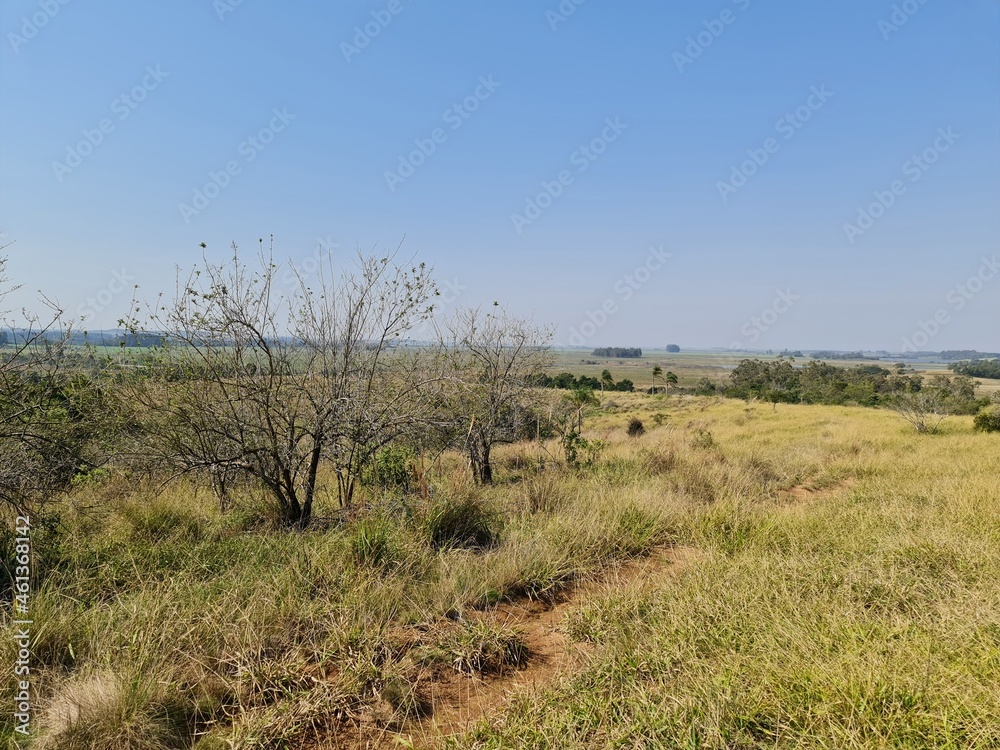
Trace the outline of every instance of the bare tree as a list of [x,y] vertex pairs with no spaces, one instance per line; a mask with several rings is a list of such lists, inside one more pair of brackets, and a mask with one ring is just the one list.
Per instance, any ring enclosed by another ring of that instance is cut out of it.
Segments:
[[228,264],[213,263],[206,260],[178,285],[173,301],[156,305],[141,325],[135,314],[127,325],[135,332],[141,327],[161,333],[165,344],[156,352],[134,351],[125,364],[132,367],[126,392],[149,439],[149,457],[169,462],[179,473],[207,472],[230,479],[243,476],[259,481],[273,498],[284,522],[302,529],[310,523],[322,462],[330,461],[336,471],[339,499],[344,508],[351,507],[359,471],[373,452],[408,428],[416,418],[410,396],[419,386],[418,359],[391,351],[403,333],[429,312],[434,289],[424,266],[397,267],[394,256],[358,255],[356,269],[337,275],[331,262],[322,269],[314,286],[298,273],[295,292],[283,296],[277,286],[277,266],[262,244],[255,266],[244,263],[235,244]]
[[[88,388],[85,381],[74,383],[67,365],[66,347],[70,331],[61,327],[63,312],[55,303],[42,296],[47,313],[41,316],[23,309],[18,320],[12,320],[9,311],[0,312],[3,323],[0,332],[0,501],[23,513],[67,486],[77,471],[88,464],[86,418],[80,411],[84,400],[75,398]],[[0,303],[19,287],[11,286],[5,273],[6,259],[0,257]]]
[[936,433],[945,417],[953,414],[972,413],[975,408],[975,393],[977,382],[966,376],[949,377],[943,374],[933,374],[926,383],[920,376],[897,376],[893,382],[895,391],[888,401],[889,406],[915,428],[917,432],[931,434]]
[[452,412],[459,423],[459,443],[468,455],[475,482],[489,485],[493,480],[491,453],[495,445],[514,441],[524,433],[525,423],[538,399],[532,384],[551,362],[548,347],[552,332],[534,326],[531,321],[510,315],[506,309],[495,302],[491,310],[459,308],[449,326],[447,346],[450,358]]

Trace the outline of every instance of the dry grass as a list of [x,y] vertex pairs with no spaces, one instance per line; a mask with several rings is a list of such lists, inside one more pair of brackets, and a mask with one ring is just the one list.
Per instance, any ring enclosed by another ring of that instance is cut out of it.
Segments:
[[[615,393],[615,410],[597,410],[586,420],[586,436],[603,444],[594,467],[575,471],[564,467],[558,446],[511,446],[498,452],[498,486],[483,491],[472,488],[460,457],[449,456],[430,473],[432,499],[385,500],[354,522],[293,534],[275,531],[252,496],[222,516],[207,493],[177,484],[158,494],[149,486],[81,486],[61,512],[63,531],[47,541],[35,608],[35,682],[42,695],[39,748],[321,747],[344,729],[387,737],[424,711],[421,667],[406,631],[519,597],[544,598],[621,560],[638,558],[663,545],[695,546],[699,557],[676,575],[628,583],[573,606],[562,626],[571,637],[596,646],[579,672],[547,689],[520,688],[507,709],[453,744],[471,747],[987,747],[1000,743],[1000,705],[994,688],[1000,678],[1000,528],[989,520],[1000,515],[1000,437],[972,432],[971,418],[949,418],[938,436],[919,436],[888,412],[843,407],[748,405],[738,401]],[[492,627],[431,645],[470,666],[520,662],[516,634]],[[633,416],[644,421],[645,435],[629,438],[625,427]],[[466,527],[467,512],[448,513],[472,502],[481,514]],[[12,655],[12,638],[2,638],[0,662]],[[12,738],[10,718],[0,719],[0,738]],[[0,674],[0,691],[11,692],[10,674]]]

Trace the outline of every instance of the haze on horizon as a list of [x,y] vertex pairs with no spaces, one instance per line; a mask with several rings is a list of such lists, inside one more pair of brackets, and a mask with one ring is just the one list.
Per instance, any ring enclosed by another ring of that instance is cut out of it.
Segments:
[[276,254],[308,269],[327,257],[347,263],[357,246],[402,249],[433,267],[442,291],[442,308],[504,301],[513,311],[555,325],[558,345],[704,348],[888,350],[1000,349],[1000,183],[1000,5],[995,0],[844,2],[819,8],[787,1],[705,0],[670,6],[645,0],[624,6],[593,0],[463,5],[395,0],[282,7],[239,0],[184,0],[156,8],[113,0],[98,6],[66,0],[8,0],[0,10],[0,226],[12,282],[23,285],[5,306],[33,305],[40,289],[90,329],[115,327],[137,284],[144,299],[173,288],[175,269],[199,261],[204,241],[212,258],[223,259],[234,240],[247,252],[273,234]]

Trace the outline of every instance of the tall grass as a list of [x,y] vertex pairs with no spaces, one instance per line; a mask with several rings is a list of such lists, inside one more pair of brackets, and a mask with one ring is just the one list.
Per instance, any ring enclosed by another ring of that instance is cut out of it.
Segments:
[[[558,446],[500,451],[498,486],[475,489],[459,457],[448,457],[430,477],[430,500],[370,501],[367,513],[298,534],[277,530],[251,494],[222,516],[206,491],[187,486],[80,486],[60,511],[59,530],[39,541],[33,653],[39,748],[295,748],[347,726],[397,729],[427,711],[411,630],[507,599],[546,596],[623,559],[640,557],[663,545],[697,546],[700,555],[678,571],[623,585],[571,609],[562,627],[572,638],[596,645],[585,668],[546,689],[522,689],[506,712],[451,743],[471,747],[988,747],[1000,744],[1000,658],[1000,539],[999,436],[972,432],[971,419],[952,419],[938,436],[918,436],[886,412],[842,407],[746,405],[736,401],[615,394],[619,409],[590,417],[587,434],[604,445],[596,465],[572,470],[562,464]],[[515,632],[453,628],[437,647],[470,672],[524,661]],[[1,638],[0,663],[13,662],[13,639]],[[0,739],[14,742],[11,718],[1,715]],[[627,435],[631,417],[647,425],[644,435]],[[2,672],[0,692],[13,694],[12,673]],[[332,507],[316,513],[335,519]]]

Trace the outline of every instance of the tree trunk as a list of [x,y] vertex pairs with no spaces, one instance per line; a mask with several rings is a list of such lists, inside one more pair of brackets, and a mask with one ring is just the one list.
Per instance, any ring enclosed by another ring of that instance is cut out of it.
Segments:
[[480,485],[489,485],[493,483],[493,477],[490,459],[491,447],[479,441],[474,440],[469,442],[469,451],[470,463],[473,473],[473,477],[475,482]]

